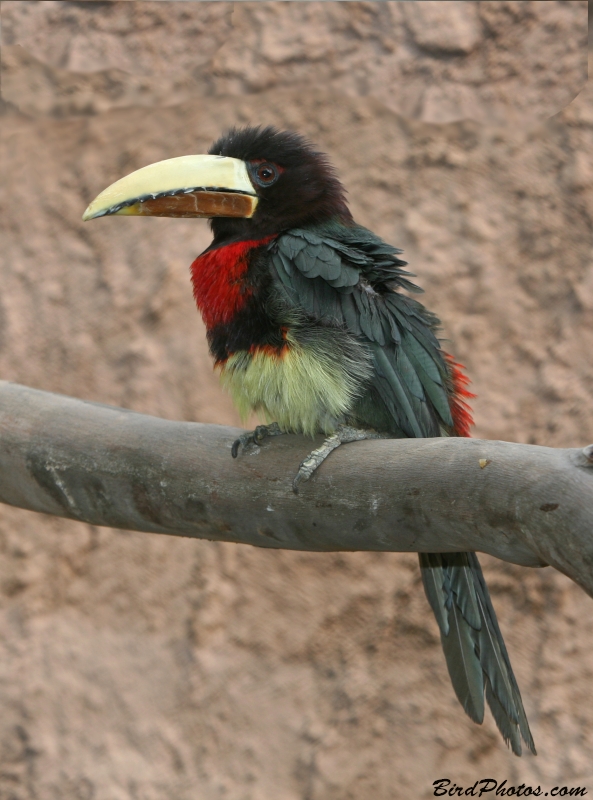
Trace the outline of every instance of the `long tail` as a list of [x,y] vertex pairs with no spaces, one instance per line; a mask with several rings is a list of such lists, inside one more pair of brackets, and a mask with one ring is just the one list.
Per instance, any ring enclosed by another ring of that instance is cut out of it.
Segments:
[[503,738],[518,757],[522,754],[521,737],[532,753],[536,752],[520,693],[477,556],[474,552],[454,553],[419,554],[420,566],[425,592],[439,625],[442,645],[453,687],[468,716],[477,723],[482,723],[484,714],[484,693]]

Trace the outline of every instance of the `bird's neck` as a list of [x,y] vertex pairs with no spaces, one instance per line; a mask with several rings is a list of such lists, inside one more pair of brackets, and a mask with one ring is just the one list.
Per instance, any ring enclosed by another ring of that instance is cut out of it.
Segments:
[[238,312],[242,310],[253,293],[254,287],[250,285],[247,275],[254,250],[268,244],[273,237],[269,236],[258,239],[242,239],[219,243],[215,242],[192,263],[191,270],[194,297],[207,329],[210,330],[220,325],[225,325],[232,321]]
[[262,238],[267,234],[263,231],[260,231],[249,219],[220,217],[211,219],[210,224],[214,237],[209,249],[218,248],[239,241],[252,241]]
[[278,235],[294,228],[304,228],[315,227],[328,223],[337,223],[349,227],[355,223],[345,203],[337,202],[325,213],[313,213],[309,216],[301,214],[295,218],[287,217],[280,220],[271,215],[268,217],[264,216],[260,219],[228,218],[221,217],[210,219],[210,225],[214,236],[211,248],[219,247],[224,245],[242,240],[257,240]]

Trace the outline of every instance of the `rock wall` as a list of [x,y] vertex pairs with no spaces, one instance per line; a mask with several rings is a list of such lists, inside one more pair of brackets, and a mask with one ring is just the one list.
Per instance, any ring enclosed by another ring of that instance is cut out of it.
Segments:
[[[303,131],[330,155],[343,177],[356,219],[403,248],[453,351],[474,379],[476,436],[559,446],[578,446],[593,442],[593,166],[593,105],[586,79],[586,3],[526,1],[381,3],[349,2],[13,2],[2,3],[2,260],[0,264],[0,378],[177,419],[238,424],[230,402],[217,385],[189,285],[188,266],[210,239],[203,221],[111,218],[85,224],[79,219],[88,202],[108,183],[146,163],[204,149],[227,125],[268,122]],[[506,750],[490,717],[478,728],[466,718],[451,689],[433,617],[425,601],[414,556],[370,553],[301,554],[101,529],[4,507],[0,509],[0,794],[1,800],[223,800],[329,800],[431,797],[433,781],[444,776],[465,787],[486,776],[514,783],[593,786],[593,608],[591,598],[551,569],[529,570],[483,558],[488,582],[520,684],[539,755],[518,760]]]

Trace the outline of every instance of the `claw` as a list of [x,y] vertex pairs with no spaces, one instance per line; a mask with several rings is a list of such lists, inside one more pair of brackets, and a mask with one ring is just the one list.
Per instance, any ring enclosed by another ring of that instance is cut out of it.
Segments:
[[292,484],[293,493],[298,494],[300,484],[308,480],[330,454],[334,450],[342,444],[367,439],[391,438],[390,434],[377,432],[371,429],[358,429],[343,425],[339,425],[335,433],[326,438],[320,447],[312,451],[301,463]]
[[231,454],[233,458],[237,457],[240,446],[243,444],[242,439],[242,437],[238,437],[233,443],[231,450]]
[[327,438],[321,446],[310,453],[301,463],[292,484],[293,492],[298,495],[299,489],[299,485],[303,482],[307,481],[329,454],[342,443],[341,438],[341,431],[338,431]]
[[311,474],[305,474],[299,469],[293,480],[292,485],[292,489],[294,494],[299,495],[299,490],[300,484],[309,480]]
[[309,454],[301,463],[292,483],[293,492],[298,495],[300,484],[309,480],[311,476],[320,464],[337,445],[330,448],[326,446],[328,441],[327,439],[323,446]]
[[280,428],[276,422],[269,425],[259,425],[251,432],[244,433],[234,441],[231,450],[232,457],[236,458],[241,447],[245,448],[250,444],[260,445],[266,437],[280,435],[284,433]]
[[[328,436],[321,446],[310,453],[301,463],[292,483],[293,492],[298,495],[300,485],[309,479],[332,451],[344,443],[368,439],[391,438],[391,434],[378,432],[371,429],[358,429],[345,425],[339,425],[334,433]],[[247,448],[249,444],[260,445],[269,436],[276,436],[285,433],[276,422],[269,425],[259,425],[253,431],[244,433],[233,442],[231,450],[232,457],[236,458],[241,448]]]

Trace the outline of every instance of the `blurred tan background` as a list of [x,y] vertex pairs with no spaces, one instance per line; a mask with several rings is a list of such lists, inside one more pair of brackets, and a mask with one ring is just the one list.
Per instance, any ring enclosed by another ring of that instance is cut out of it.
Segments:
[[[201,321],[193,305],[187,267],[210,240],[204,221],[112,218],[83,224],[80,217],[88,202],[111,181],[149,162],[203,150],[225,127],[239,123],[271,123],[300,130],[331,155],[345,182],[356,218],[405,250],[430,307],[442,318],[449,349],[467,366],[475,393],[476,436],[557,446],[582,446],[593,441],[593,95],[586,83],[587,2],[500,0],[485,2],[2,2],[2,260],[0,266],[0,378],[176,419],[237,425],[238,419],[212,372]],[[435,622],[424,598],[414,556],[369,553],[302,554],[94,528],[2,506],[0,510],[0,800],[378,800],[431,797],[433,780],[446,777],[465,787],[484,777],[542,786],[581,785],[593,792],[593,600],[552,569],[524,569],[482,558],[540,755],[518,759],[507,751],[489,715],[481,728],[467,720],[450,687]]]

